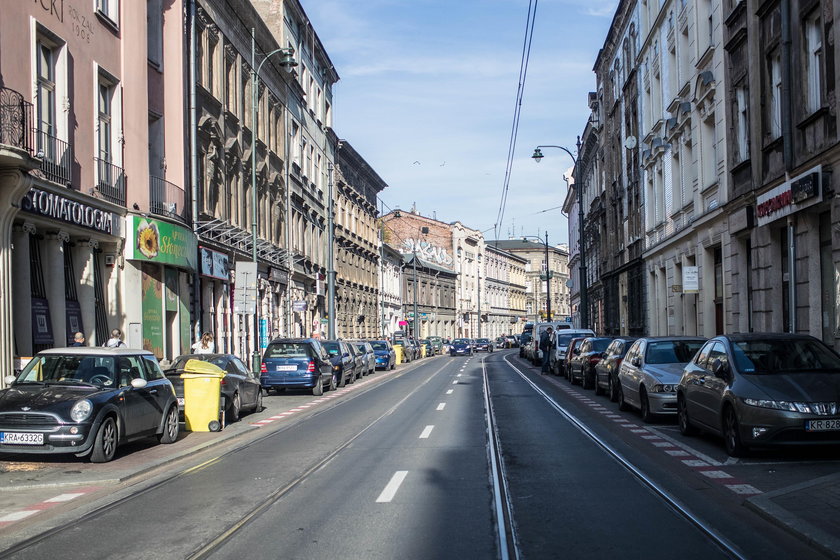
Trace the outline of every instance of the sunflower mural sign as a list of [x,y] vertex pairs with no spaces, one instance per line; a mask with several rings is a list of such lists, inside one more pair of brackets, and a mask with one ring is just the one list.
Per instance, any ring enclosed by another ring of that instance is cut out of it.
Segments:
[[128,225],[128,259],[172,265],[193,270],[196,264],[197,246],[194,235],[189,229],[173,224],[140,216],[131,216]]

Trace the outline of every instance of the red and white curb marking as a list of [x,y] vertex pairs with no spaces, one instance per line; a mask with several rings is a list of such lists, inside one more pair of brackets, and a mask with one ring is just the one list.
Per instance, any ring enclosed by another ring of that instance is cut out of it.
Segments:
[[88,487],[86,488],[76,489],[72,492],[63,493],[55,496],[33,505],[29,506],[24,509],[4,513],[0,513],[0,528],[2,528],[63,503],[68,502],[93,491],[99,489],[99,487]]
[[612,420],[619,426],[627,429],[632,433],[680,461],[687,467],[710,479],[720,483],[729,490],[739,495],[750,496],[764,493],[751,485],[738,480],[728,473],[720,468],[723,464],[690,448],[685,446],[663,434],[654,428],[642,426],[615,413],[599,402],[573,388],[561,385],[562,390],[597,412]]

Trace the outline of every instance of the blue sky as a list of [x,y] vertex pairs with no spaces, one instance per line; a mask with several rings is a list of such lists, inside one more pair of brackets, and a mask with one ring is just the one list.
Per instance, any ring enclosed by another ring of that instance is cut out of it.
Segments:
[[[529,0],[300,0],[340,76],[334,91],[334,127],[339,137],[348,140],[389,186],[380,196],[388,207],[408,210],[415,204],[421,214],[447,222],[458,220],[492,238],[503,187]],[[538,144],[556,144],[575,150],[575,141],[588,119],[587,93],[595,89],[594,62],[608,30],[616,4],[616,0],[540,0],[538,6],[504,222],[499,235],[543,235],[547,229],[551,244],[568,242],[567,221],[558,209],[545,211],[562,205],[567,188],[562,175],[573,163],[562,150],[544,149],[545,159],[538,166],[530,157]]]

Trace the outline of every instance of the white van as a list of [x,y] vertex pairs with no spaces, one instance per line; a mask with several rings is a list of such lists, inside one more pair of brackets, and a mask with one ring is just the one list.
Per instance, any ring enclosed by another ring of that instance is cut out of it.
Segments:
[[530,354],[532,357],[532,362],[536,365],[542,364],[542,353],[539,347],[539,341],[541,336],[550,325],[555,332],[565,332],[576,329],[571,322],[563,320],[564,321],[539,322],[534,324],[531,343],[532,347]]
[[575,338],[596,336],[593,330],[587,329],[581,329],[571,328],[573,329],[560,330],[556,334],[555,359],[552,364],[552,371],[557,375],[562,375],[565,370],[567,355],[567,349],[570,341]]

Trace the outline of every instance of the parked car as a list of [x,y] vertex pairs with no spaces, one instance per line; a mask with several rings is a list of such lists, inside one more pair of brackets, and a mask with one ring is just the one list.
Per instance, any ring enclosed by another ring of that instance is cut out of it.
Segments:
[[191,359],[209,362],[225,371],[225,376],[221,381],[221,393],[226,422],[235,422],[239,420],[241,411],[246,410],[257,412],[262,411],[262,388],[258,376],[247,367],[237,356],[230,354],[189,354],[178,356],[164,372],[174,387],[182,417],[183,416],[184,398],[183,381],[180,376],[185,372],[185,365]]
[[506,348],[518,348],[519,346],[519,339],[515,336],[512,335],[504,337],[506,342]]
[[472,355],[472,344],[470,339],[462,338],[457,338],[452,341],[450,349],[450,356],[463,355]]
[[571,372],[571,359],[579,349],[580,345],[586,337],[575,337],[570,340],[567,349],[567,357],[565,363],[565,368],[561,375],[571,382],[572,381]]
[[172,384],[163,374],[154,355],[148,351],[123,348],[73,347],[45,350],[33,357],[18,376],[8,376],[3,380],[10,386],[0,391],[0,452],[31,454],[74,454],[78,457],[88,457],[91,462],[107,462],[114,458],[118,446],[140,438],[156,437],[160,443],[169,444],[176,440],[179,432],[178,404]]
[[425,353],[426,357],[435,355],[435,348],[429,340],[430,339],[422,339],[418,341],[421,346],[425,348]]
[[567,364],[569,342],[574,338],[595,336],[594,331],[587,329],[574,329],[570,330],[564,330],[555,334],[555,359],[553,364],[552,371],[557,375],[565,375]]
[[385,340],[375,340],[370,343],[372,347],[375,355],[375,362],[376,368],[381,368],[387,370],[394,370],[396,362],[395,352],[389,341]]
[[519,338],[520,341],[519,346],[519,357],[531,360],[531,358],[529,354],[531,338],[532,338],[530,333],[522,333]]
[[398,345],[402,350],[402,361],[408,363],[415,359],[415,349],[414,345],[410,343],[409,339],[405,338],[395,338],[393,341],[393,346],[397,347]]
[[750,448],[759,446],[840,445],[840,356],[821,341],[810,336],[795,334],[751,334],[720,335],[708,341],[684,369],[677,387],[678,420],[680,431],[685,435],[691,435],[700,429],[722,436],[727,453],[735,457],[746,455]]
[[306,388],[312,390],[313,395],[318,396],[322,395],[325,389],[334,388],[336,380],[333,375],[333,367],[328,354],[318,339],[308,338],[296,339],[275,339],[270,342],[263,354],[260,376],[260,383],[265,390],[273,389],[280,391],[289,388]]
[[642,418],[645,422],[651,422],[658,415],[675,415],[677,411],[677,387],[684,367],[704,344],[707,339],[695,337],[645,337],[637,340],[632,344],[619,369],[617,402],[620,410],[627,410],[632,407],[640,410]]
[[543,355],[542,351],[539,347],[541,335],[546,331],[550,326],[556,334],[560,331],[569,331],[573,330],[573,326],[570,322],[564,321],[551,321],[549,322],[539,322],[532,326],[532,338],[529,343],[531,347],[529,352],[532,363],[538,366],[542,365]]
[[350,353],[354,359],[354,364],[355,376],[353,381],[347,381],[351,383],[361,378],[368,373],[368,367],[367,358],[364,352],[360,351],[358,347],[351,341],[345,341]]
[[414,353],[415,359],[419,359],[423,356],[420,343],[417,339],[413,337],[409,337],[409,340],[414,347]]
[[341,340],[324,340],[322,344],[328,354],[333,367],[333,387],[344,387],[346,384],[354,382],[356,378],[357,364],[355,353],[351,350],[346,342]]
[[428,339],[432,345],[435,351],[435,354],[441,354],[443,351],[443,347],[444,343],[442,338],[439,336],[429,336]]
[[597,396],[606,393],[612,402],[616,402],[618,398],[618,384],[617,377],[619,368],[625,356],[633,342],[636,338],[619,337],[613,340],[604,352],[602,359],[595,365],[595,392]]
[[356,349],[364,357],[362,371],[362,375],[366,375],[374,373],[377,365],[375,351],[370,342],[360,340],[350,341],[350,342]]
[[493,352],[494,350],[493,344],[489,338],[478,338],[475,342],[475,351],[477,352],[481,351],[488,352]]
[[573,385],[580,379],[581,384],[584,389],[594,388],[595,384],[595,366],[602,357],[604,352],[612,340],[612,338],[604,337],[586,337],[570,358],[570,379]]

